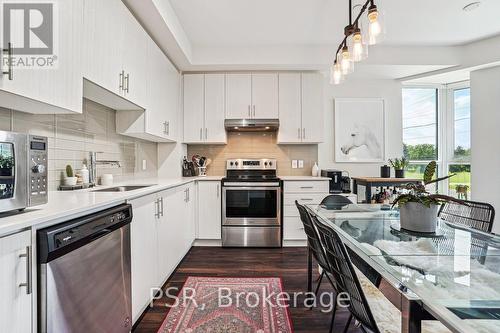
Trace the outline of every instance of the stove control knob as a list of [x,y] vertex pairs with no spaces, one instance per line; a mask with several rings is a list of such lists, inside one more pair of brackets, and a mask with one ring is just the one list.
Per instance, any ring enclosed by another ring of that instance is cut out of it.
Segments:
[[239,164],[236,160],[235,165],[236,166],[240,165]]
[[234,162],[230,162],[230,166],[233,166],[234,164]]
[[268,163],[267,161],[266,163],[265,161],[264,166],[267,167]]
[[271,165],[272,167],[272,162],[271,161],[268,163],[270,167]]

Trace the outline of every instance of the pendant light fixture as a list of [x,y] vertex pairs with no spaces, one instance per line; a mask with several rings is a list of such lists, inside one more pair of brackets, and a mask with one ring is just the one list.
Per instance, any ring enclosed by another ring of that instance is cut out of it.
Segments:
[[[344,29],[344,37],[337,49],[334,63],[331,67],[330,72],[330,82],[333,84],[339,84],[346,76],[354,71],[354,63],[359,62],[367,58],[368,54],[368,46],[376,44],[382,40],[383,32],[383,28],[381,20],[381,15],[373,0],[367,0],[361,8],[359,13],[353,21],[352,16],[353,7],[352,6],[352,0],[349,0],[349,23]],[[366,16],[362,15],[367,12]]]

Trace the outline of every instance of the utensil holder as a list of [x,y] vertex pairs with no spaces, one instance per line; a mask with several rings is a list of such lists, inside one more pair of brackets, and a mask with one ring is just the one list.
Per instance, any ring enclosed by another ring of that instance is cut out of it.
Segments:
[[206,169],[208,168],[204,167],[198,167],[198,176],[206,176]]

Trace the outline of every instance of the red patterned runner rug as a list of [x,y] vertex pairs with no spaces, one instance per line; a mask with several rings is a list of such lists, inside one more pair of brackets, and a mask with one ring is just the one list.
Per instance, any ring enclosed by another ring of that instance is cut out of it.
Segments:
[[281,278],[231,278],[209,277],[189,277],[178,295],[177,305],[171,308],[158,333],[289,333],[293,332],[286,301],[286,297],[283,293]]

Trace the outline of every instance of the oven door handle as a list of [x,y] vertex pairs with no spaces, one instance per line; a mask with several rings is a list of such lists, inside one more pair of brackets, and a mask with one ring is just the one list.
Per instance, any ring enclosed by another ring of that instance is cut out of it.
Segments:
[[223,187],[229,187],[234,188],[232,187],[243,188],[280,188],[280,184],[275,182],[268,182],[270,183],[262,182],[257,183],[239,182],[227,182],[223,184]]

